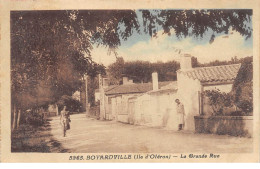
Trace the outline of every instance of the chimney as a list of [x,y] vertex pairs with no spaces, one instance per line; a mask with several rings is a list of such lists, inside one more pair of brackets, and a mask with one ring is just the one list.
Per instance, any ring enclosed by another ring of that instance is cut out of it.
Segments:
[[159,89],[158,82],[158,74],[159,73],[155,72],[153,73],[152,74],[152,78],[153,90],[158,90]]
[[103,78],[103,87],[106,88],[109,86],[109,79],[107,78]]
[[123,85],[128,84],[128,77],[123,77]]
[[189,54],[183,54],[185,55],[181,56],[180,65],[181,70],[193,69],[192,68],[191,55]]

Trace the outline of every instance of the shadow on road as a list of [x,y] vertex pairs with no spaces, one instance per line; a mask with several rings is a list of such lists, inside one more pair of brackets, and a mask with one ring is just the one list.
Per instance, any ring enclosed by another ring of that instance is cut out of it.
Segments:
[[19,128],[11,133],[11,152],[38,152],[47,153],[51,152],[62,153],[69,152],[67,149],[63,148],[60,142],[54,139],[51,133],[51,127],[50,123],[51,119],[47,119],[43,126],[34,126],[26,124],[21,125]]

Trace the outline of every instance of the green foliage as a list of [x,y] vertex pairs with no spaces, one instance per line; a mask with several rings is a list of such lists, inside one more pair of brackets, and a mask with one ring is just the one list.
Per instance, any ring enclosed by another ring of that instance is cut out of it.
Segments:
[[207,90],[203,92],[203,95],[207,96],[209,99],[209,103],[212,108],[214,112],[214,115],[224,115],[223,113],[223,109],[226,107],[232,107],[233,103],[233,95],[229,93],[222,92],[218,89],[216,90]]
[[42,126],[44,123],[43,114],[39,114],[37,111],[33,110],[32,111],[26,112],[22,114],[21,121],[22,124],[27,124],[35,126]]
[[251,22],[252,10],[248,9],[231,10],[229,9],[225,10],[215,9],[206,10],[206,9],[200,10],[141,10],[142,12],[143,19],[145,31],[151,35],[149,36],[157,36],[158,24],[162,27],[165,33],[171,35],[171,29],[173,29],[176,36],[180,38],[189,36],[200,37],[202,38],[205,34],[206,31],[211,30],[213,31],[210,42],[211,43],[214,41],[215,35],[217,33],[225,33],[227,34],[230,28],[237,31],[242,35],[248,38],[252,35],[252,28],[247,25],[248,22]]
[[74,112],[78,112],[80,109],[82,105],[81,104],[78,100],[73,99],[71,96],[63,95],[58,101],[58,103],[57,101],[59,111],[61,111],[65,105],[67,109],[67,111]]
[[[126,76],[132,79],[136,82],[147,82],[151,81],[151,75],[154,71],[158,72],[159,80],[159,81],[163,81],[176,80],[177,78],[177,74],[176,72],[180,67],[179,63],[175,61],[169,61],[164,63],[162,62],[152,63],[148,61],[137,61],[125,62],[123,58],[119,57],[116,62],[109,65],[107,70],[110,81],[110,84],[121,84],[122,82],[122,76]],[[207,63],[202,64],[198,61],[196,57],[192,57],[191,59],[192,63],[192,67],[201,67],[216,66],[234,64],[243,63],[245,59],[247,62],[252,60],[252,56],[239,59],[235,56],[228,61],[218,61],[218,60]],[[252,75],[248,76],[250,78],[251,76]]]
[[230,59],[232,60],[220,61],[218,60],[212,61],[208,63],[203,63],[203,64],[198,62],[197,59],[198,58],[193,57],[192,59],[192,63],[193,67],[201,67],[216,66],[226,65],[233,64],[243,63],[245,61],[243,60],[252,61],[253,57],[254,56],[246,56],[248,57],[238,59],[237,56],[235,56]]
[[107,73],[109,77],[110,82],[108,83],[113,84],[117,85],[122,83],[122,79],[124,72],[124,65],[125,63],[123,58],[122,57],[118,57],[115,63],[112,64],[108,66]]
[[233,85],[232,92],[234,93],[235,97],[235,104],[243,111],[247,113],[251,113],[253,110],[253,69],[252,58],[245,58],[242,63],[240,69],[236,78]]
[[[98,71],[104,68],[100,67],[91,60],[91,51],[94,44],[106,46],[110,52],[115,52],[122,40],[125,40],[133,34],[134,30],[140,33],[140,27],[135,10],[84,10],[74,11],[70,10],[56,11],[43,11],[11,11],[10,15],[11,51],[11,88],[12,106],[21,109],[36,108],[51,103],[56,102],[62,95],[70,95],[75,91],[79,89],[82,84],[82,79],[84,74],[88,73],[91,77],[95,77]],[[163,28],[164,32],[170,35],[170,30],[174,29],[176,36],[180,37],[193,35],[202,37],[205,32],[210,28],[215,33],[227,33],[230,28],[234,29],[247,38],[251,36],[252,29],[246,25],[251,22],[252,10],[141,10],[144,22],[144,31],[150,34],[150,36],[156,36],[159,27]],[[176,77],[175,72],[178,68],[176,63],[165,65],[158,63],[155,67],[161,68],[155,69],[152,66],[146,70],[139,66],[133,69],[121,70],[120,66],[114,70],[119,72],[113,72],[116,84],[120,83],[119,78],[124,74],[137,74],[136,81],[149,81],[150,75],[151,71],[159,71],[159,80],[173,80],[168,77]],[[144,80],[141,76],[149,78]],[[166,66],[162,69],[161,66]]]
[[[124,23],[126,30],[119,33],[125,39],[132,34],[133,29],[136,29],[138,25],[136,19],[136,15],[134,11],[96,11],[11,11],[11,68],[12,90],[12,103],[24,109],[32,107],[36,107],[46,103],[39,102],[38,98],[43,97],[50,103],[57,101],[63,95],[69,95],[80,88],[83,75],[87,73],[93,77],[100,72],[104,73],[104,66],[94,63],[91,59],[91,52],[93,43],[106,46],[113,50],[120,44],[119,34],[117,30],[119,23]],[[41,96],[38,89],[39,86],[49,91],[49,95]],[[29,97],[30,103],[25,107],[23,103],[27,101]]]
[[175,61],[170,61],[165,63],[161,62],[152,63],[147,61],[137,61],[125,62],[122,58],[118,58],[116,62],[108,66],[108,75],[110,80],[110,84],[121,84],[122,82],[122,77],[125,76],[130,78],[134,80],[134,82],[139,82],[137,83],[143,82],[147,83],[147,82],[151,81],[151,74],[154,72],[158,72],[158,75],[159,81],[166,81],[175,80],[177,79],[177,75],[176,71],[180,68],[180,64]]
[[236,78],[234,82],[232,87],[232,91],[229,93],[221,93],[219,90],[205,91],[205,95],[209,97],[210,101],[210,105],[211,105],[216,115],[217,114],[221,114],[221,111],[222,113],[224,107],[229,107],[233,105],[235,105],[238,109],[239,107],[239,111],[231,113],[231,115],[252,115],[253,109],[253,70],[252,57],[246,57],[246,58],[238,60],[238,62],[241,62],[241,66],[239,70]]
[[87,88],[88,92],[88,101],[90,104],[90,106],[94,106],[95,104],[95,89],[98,89],[99,87],[99,81],[98,77],[93,77],[89,76],[87,81],[88,83],[88,90]]

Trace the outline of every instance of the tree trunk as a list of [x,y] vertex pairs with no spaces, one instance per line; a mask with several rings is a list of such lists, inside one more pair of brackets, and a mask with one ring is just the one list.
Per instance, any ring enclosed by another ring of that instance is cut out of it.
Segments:
[[14,105],[13,112],[13,118],[12,129],[13,131],[16,127],[16,118],[17,114],[16,105]]
[[17,121],[17,125],[16,125],[18,129],[20,125],[21,113],[21,109],[18,110]]
[[88,94],[88,98],[89,98],[87,103],[89,103],[91,107],[95,105],[95,90],[94,81],[94,77],[92,77],[90,76],[89,90],[87,94]]

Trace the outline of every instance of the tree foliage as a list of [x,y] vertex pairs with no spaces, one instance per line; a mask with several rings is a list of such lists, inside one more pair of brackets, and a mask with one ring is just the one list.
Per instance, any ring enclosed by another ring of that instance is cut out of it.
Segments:
[[[96,76],[98,70],[101,70],[99,66],[95,65],[91,59],[91,51],[94,44],[106,46],[110,52],[116,52],[116,50],[121,44],[121,40],[125,40],[133,34],[134,30],[140,32],[141,27],[136,14],[135,10],[81,10],[77,11],[67,10],[61,11],[11,11],[11,53],[12,109],[14,113],[16,109],[25,109],[38,107],[56,101],[63,95],[70,95],[81,86],[81,78],[87,73],[92,77]],[[165,33],[170,34],[171,29],[174,29],[176,36],[180,37],[193,35],[202,37],[205,32],[209,29],[213,30],[213,33],[227,33],[230,28],[234,29],[247,38],[251,36],[252,30],[247,24],[251,20],[252,10],[150,10],[141,10],[144,23],[144,31],[155,37],[157,32],[161,27]]]
[[221,61],[217,60],[206,63],[201,63],[197,61],[197,58],[193,57],[192,64],[193,66],[191,67],[201,67],[216,66],[226,65],[233,64],[237,64],[242,63],[246,60],[252,61],[253,57],[254,56],[247,56],[243,58],[238,59],[237,56],[232,57],[230,60]]
[[67,107],[67,111],[70,111],[71,113],[74,112],[78,112],[80,109],[82,105],[81,104],[78,100],[74,99],[70,96],[66,95],[63,95],[57,102],[57,104],[60,112],[62,110],[65,105]]
[[209,105],[211,106],[214,113],[214,115],[225,115],[223,112],[224,108],[228,107],[232,107],[234,102],[233,101],[233,95],[230,93],[228,93],[222,92],[218,89],[214,90],[207,90],[203,92],[203,95],[209,98]]
[[200,10],[142,10],[142,14],[144,22],[145,31],[149,33],[152,36],[156,36],[158,31],[158,25],[164,29],[164,33],[171,35],[171,30],[173,29],[177,37],[181,38],[182,37],[193,36],[202,38],[208,30],[212,30],[212,34],[210,42],[212,43],[214,40],[215,34],[220,33],[228,33],[230,29],[234,30],[238,32],[247,38],[251,37],[252,33],[252,29],[247,23],[251,22],[252,10],[248,9],[231,10],[229,9],[225,10],[221,9],[211,9],[209,10],[204,9]]
[[122,78],[124,74],[124,65],[125,63],[123,58],[122,57],[118,57],[115,63],[112,63],[112,64],[108,66],[107,73],[109,78],[110,84],[114,84],[118,85],[122,83]]
[[[95,43],[107,46],[113,51],[120,43],[119,34],[117,31],[119,22],[125,24],[126,30],[120,33],[125,39],[131,35],[132,29],[137,28],[136,16],[133,11],[13,11],[11,14],[11,58],[12,80],[12,102],[22,108],[40,106],[47,102],[40,102],[37,98],[45,97],[49,102],[53,102],[57,100],[63,95],[70,95],[81,86],[81,80],[84,74],[88,74],[93,78],[99,73],[104,73],[104,66],[94,63],[91,59],[91,53],[92,45]],[[45,92],[43,97],[37,88],[44,88]],[[29,105],[25,107],[23,101],[29,100]]]
[[233,106],[235,106],[240,109],[238,111],[240,115],[252,115],[253,109],[253,72],[252,57],[247,57],[239,60],[237,61],[241,62],[241,66],[239,70],[236,78],[234,82],[232,87],[232,91],[228,93],[221,92],[218,90],[205,91],[204,93],[210,100],[210,104],[214,111],[216,115],[222,114],[223,110],[223,108]]
[[242,60],[242,63],[240,69],[236,78],[233,85],[232,92],[234,93],[235,97],[235,104],[246,113],[251,113],[253,110],[253,67],[252,58],[249,57]]
[[110,84],[122,84],[122,79],[124,76],[134,80],[134,82],[139,83],[143,82],[146,83],[151,81],[152,77],[151,76],[153,72],[157,72],[158,74],[158,80],[161,81],[165,81],[176,80],[177,76],[176,70],[177,71],[180,67],[179,63],[175,61],[170,61],[165,63],[161,62],[152,63],[148,61],[135,61],[125,62],[122,58],[118,58],[116,62],[108,66],[107,72],[110,82]]

